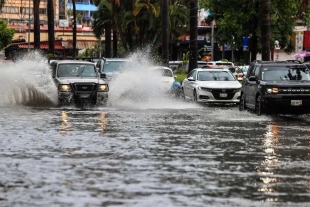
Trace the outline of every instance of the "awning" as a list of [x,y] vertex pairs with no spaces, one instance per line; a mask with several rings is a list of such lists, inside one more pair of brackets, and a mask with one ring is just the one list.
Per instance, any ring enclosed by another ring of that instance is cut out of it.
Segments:
[[[97,7],[95,5],[88,3],[76,3],[76,10],[79,11],[97,11]],[[73,4],[70,2],[68,2],[68,7],[69,9],[73,9]]]

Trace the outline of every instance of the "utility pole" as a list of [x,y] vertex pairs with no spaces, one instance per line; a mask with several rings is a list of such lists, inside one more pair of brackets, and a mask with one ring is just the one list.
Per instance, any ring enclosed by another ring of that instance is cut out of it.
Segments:
[[29,13],[28,20],[28,53],[30,50],[30,30],[31,26],[30,11],[30,4],[31,0],[29,0],[29,7],[28,8],[29,12],[28,15]]
[[73,39],[72,43],[73,51],[73,58],[75,58],[76,54],[76,7],[75,0],[72,0],[73,10]]
[[53,0],[48,0],[47,5],[48,24],[48,33],[49,49],[49,53],[54,54],[55,42],[54,25],[54,9]]
[[270,21],[270,0],[261,0],[261,6],[262,24],[261,28],[262,40],[262,60],[269,61],[270,61],[270,34],[271,30]]
[[190,38],[189,49],[190,53],[189,58],[189,72],[194,69],[197,68],[197,54],[198,50],[197,46],[198,26],[198,16],[197,18],[198,12],[198,0],[191,0],[190,3]]
[[162,0],[162,20],[161,18],[162,24],[162,54],[163,64],[168,67],[169,65],[169,0]]
[[[34,37],[34,49],[40,49],[40,17],[39,12],[40,0],[33,0],[33,9],[32,7],[34,23],[33,29]],[[30,14],[30,9],[29,12]]]
[[[216,60],[214,58],[214,20],[212,21],[211,34],[211,61],[212,61]],[[223,45],[223,49],[224,51],[224,46],[226,45]]]

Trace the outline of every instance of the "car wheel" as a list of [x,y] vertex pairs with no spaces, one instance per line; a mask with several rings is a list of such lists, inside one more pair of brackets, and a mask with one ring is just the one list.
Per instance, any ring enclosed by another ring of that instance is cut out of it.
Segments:
[[194,90],[193,97],[193,101],[197,103],[198,103],[198,101],[197,97],[196,90]]
[[244,111],[246,109],[245,100],[245,96],[243,93],[241,97],[240,96],[239,110],[240,111]]
[[263,114],[261,100],[261,96],[258,96],[256,100],[255,109],[255,111],[258,116],[261,116]]

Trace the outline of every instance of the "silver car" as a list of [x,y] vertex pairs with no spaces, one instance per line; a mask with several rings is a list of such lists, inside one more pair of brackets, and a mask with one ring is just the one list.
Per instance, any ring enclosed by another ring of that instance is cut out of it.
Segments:
[[182,84],[182,88],[185,100],[192,100],[196,102],[207,103],[234,103],[238,104],[240,100],[241,85],[236,79],[231,72],[227,69],[203,69],[199,68],[191,71],[183,82]]

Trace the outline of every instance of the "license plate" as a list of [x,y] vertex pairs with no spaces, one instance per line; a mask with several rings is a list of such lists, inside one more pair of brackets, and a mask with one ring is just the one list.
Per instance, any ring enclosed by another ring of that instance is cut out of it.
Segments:
[[294,106],[302,106],[302,100],[291,100],[291,105]]
[[220,93],[220,97],[225,98],[227,97],[227,93]]
[[88,94],[80,94],[80,98],[89,98],[91,96]]

